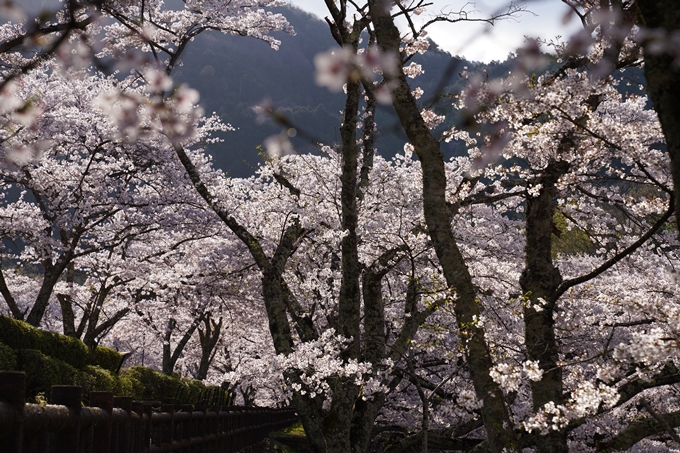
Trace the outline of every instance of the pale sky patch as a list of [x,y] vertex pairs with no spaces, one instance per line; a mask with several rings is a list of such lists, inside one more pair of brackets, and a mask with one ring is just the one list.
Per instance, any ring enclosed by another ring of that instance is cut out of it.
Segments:
[[[520,2],[529,12],[520,13],[516,18],[499,21],[493,26],[479,22],[460,22],[453,24],[446,23],[436,24],[429,28],[429,37],[443,49],[454,55],[465,56],[469,60],[488,62],[492,60],[505,60],[509,53],[522,46],[525,40],[525,36],[550,40],[560,36],[565,40],[575,33],[582,26],[576,17],[570,17],[566,24],[564,23],[570,9],[559,0],[536,0]],[[463,8],[469,12],[469,17],[481,18],[507,10],[508,1],[488,0],[467,3],[463,1],[449,0],[432,0],[433,5],[418,19],[424,20],[441,11],[457,11]],[[321,0],[290,0],[290,3],[321,18],[330,15]]]
[[[576,16],[571,16],[565,24],[565,19],[569,14],[569,9],[561,0],[521,0],[517,2],[528,11],[518,15],[513,19],[500,20],[493,26],[480,22],[460,22],[453,24],[444,23],[432,25],[429,29],[429,37],[443,49],[454,55],[465,56],[468,60],[487,62],[494,60],[505,60],[509,53],[522,46],[525,40],[525,36],[550,40],[560,35],[564,41],[577,32],[582,25]],[[485,18],[492,14],[506,11],[509,4],[509,0],[479,0],[472,2],[461,0],[431,0],[432,4],[424,14],[415,17],[416,20],[425,20],[442,11],[457,11],[465,8],[471,18]],[[322,19],[329,15],[323,0],[288,0],[294,5]],[[62,5],[58,0],[21,0],[20,4],[33,14],[46,6],[49,10]],[[172,7],[182,7],[181,0],[165,0],[166,4]]]

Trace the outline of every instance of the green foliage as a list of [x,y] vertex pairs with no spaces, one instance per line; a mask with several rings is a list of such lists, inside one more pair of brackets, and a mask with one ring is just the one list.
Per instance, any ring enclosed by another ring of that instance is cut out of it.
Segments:
[[109,348],[99,346],[91,351],[91,363],[111,372],[115,373],[118,369],[122,358],[121,354],[114,350]]
[[78,370],[64,361],[50,357],[35,349],[20,349],[17,355],[18,369],[26,373],[26,395],[28,399],[32,399],[39,393],[50,394],[51,387],[54,385],[76,385],[76,377],[78,374]]
[[[106,391],[113,392],[118,395],[116,381],[116,377],[110,372],[98,366],[92,366],[90,365],[79,371],[76,378],[76,384],[82,387],[84,396],[88,395],[92,391]],[[129,395],[121,395],[125,397]]]
[[145,391],[144,384],[138,380],[132,377],[124,375],[116,375],[116,390],[113,391],[116,396],[132,396],[134,399],[139,400],[143,399],[144,389]]
[[0,342],[0,371],[13,371],[17,369],[17,356],[14,350],[8,346]]
[[116,375],[110,371],[97,366],[89,365],[79,372],[76,378],[76,385],[83,387],[83,394],[86,398],[91,391],[108,391],[112,392],[117,396],[130,396],[138,400],[142,399],[144,392],[144,386],[140,381],[128,376],[120,376]]
[[[24,322],[0,316],[0,370],[15,370],[27,372],[27,397],[35,401],[39,394],[49,395],[53,385],[78,385],[83,387],[83,397],[88,398],[90,391],[110,391],[119,396],[131,396],[136,399],[171,401],[180,394],[179,404],[195,404],[201,395],[206,396],[208,392],[212,395],[214,388],[208,388],[200,381],[183,378],[176,374],[169,376],[153,369],[142,367],[135,367],[122,371],[119,376],[115,374],[121,361],[121,354],[114,350],[104,347],[98,347],[91,351],[78,339],[37,329]],[[226,401],[227,392],[220,389]]]
[[142,397],[145,399],[162,399],[159,397],[173,396],[179,382],[179,378],[175,376],[169,376],[150,368],[136,366],[121,371],[121,375],[138,381],[142,383],[144,390]]
[[98,366],[87,365],[82,369],[77,369],[64,361],[50,357],[35,349],[20,349],[18,353],[18,369],[26,373],[26,395],[29,400],[36,400],[39,394],[49,395],[53,385],[77,385],[83,388],[83,397],[87,399],[91,391],[110,391],[119,396],[131,396],[140,400],[144,392],[143,384],[133,378],[125,376],[118,376],[109,371]]
[[0,316],[0,341],[14,350],[25,349],[32,349],[40,351],[47,356],[61,360],[78,369],[94,364],[112,372],[116,371],[121,360],[121,354],[109,348],[98,347],[91,351],[78,339],[38,329],[22,321]]
[[91,363],[90,353],[87,347],[78,339],[50,332],[40,330],[24,322],[6,317],[0,315],[0,341],[10,347],[16,350],[29,349],[37,350],[50,357],[61,360],[76,368],[81,368]]
[[[136,366],[122,371],[121,376],[133,379],[141,383],[144,390],[143,395],[143,399],[148,400],[157,400],[165,402],[175,401],[178,404],[196,404],[200,396],[204,397],[208,394],[212,395],[216,388],[214,387],[206,387],[201,381],[183,378],[176,374],[168,375],[149,368]],[[219,390],[223,395],[223,400],[229,394],[220,388]],[[177,402],[173,399],[178,396]]]
[[567,219],[557,211],[553,217],[553,222],[555,229],[555,233],[552,237],[552,255],[554,259],[561,255],[571,255],[588,254],[593,252],[595,247],[588,235],[584,230],[572,225],[570,230],[567,226]]

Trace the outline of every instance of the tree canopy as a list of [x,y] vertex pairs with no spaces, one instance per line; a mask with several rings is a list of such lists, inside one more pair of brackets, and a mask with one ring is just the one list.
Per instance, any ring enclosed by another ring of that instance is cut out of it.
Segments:
[[[27,22],[18,5],[6,0],[0,10],[16,19],[2,26],[1,134],[3,159],[0,219],[4,238],[0,288],[7,314],[84,340],[91,348],[100,342],[136,349],[167,374],[177,370],[240,390],[240,401],[265,405],[294,404],[314,452],[503,451],[672,451],[680,440],[678,317],[678,177],[674,136],[678,17],[672,4],[662,16],[663,2],[568,1],[584,30],[567,42],[526,42],[509,74],[494,78],[459,68],[463,90],[446,93],[447,76],[429,93],[417,84],[423,69],[413,58],[428,51],[427,29],[432,23],[470,20],[468,13],[428,13],[426,2],[326,2],[330,35],[337,45],[315,57],[315,84],[344,95],[336,142],[312,142],[316,152],[296,155],[289,137],[315,140],[315,131],[293,122],[284,112],[264,103],[255,113],[280,124],[284,131],[264,141],[264,162],[251,178],[231,178],[215,168],[204,148],[232,128],[197,106],[199,92],[171,78],[194,37],[209,29],[262,40],[276,50],[275,30],[294,33],[273,1],[186,1],[183,9],[173,10],[159,0],[67,1],[56,14]],[[376,111],[380,104],[391,106],[408,143],[388,159],[376,151]],[[653,105],[641,90],[622,90],[620,72],[644,65]],[[487,22],[515,17],[523,8],[511,4]],[[442,147],[452,142],[466,153],[445,158]],[[538,44],[552,46],[557,63],[551,65]]]

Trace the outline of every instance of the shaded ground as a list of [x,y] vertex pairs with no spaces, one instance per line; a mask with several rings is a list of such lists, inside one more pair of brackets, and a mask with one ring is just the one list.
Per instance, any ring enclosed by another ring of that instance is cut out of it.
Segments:
[[313,453],[302,428],[301,424],[297,424],[285,429],[271,433],[267,439],[263,443],[262,453]]

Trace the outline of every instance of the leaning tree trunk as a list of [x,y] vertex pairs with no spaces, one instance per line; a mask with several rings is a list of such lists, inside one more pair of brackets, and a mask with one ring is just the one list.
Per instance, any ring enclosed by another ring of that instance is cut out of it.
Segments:
[[[497,452],[518,450],[518,443],[501,388],[491,379],[490,370],[493,365],[491,355],[486,343],[484,330],[476,323],[481,314],[471,276],[456,242],[451,227],[451,210],[446,200],[446,180],[444,159],[437,140],[433,137],[422,118],[402,68],[398,67],[396,76],[390,82],[395,84],[392,94],[392,103],[398,115],[401,125],[414,148],[422,165],[424,213],[429,233],[449,288],[454,288],[458,296],[454,308],[461,342],[467,346],[467,361],[477,396],[483,403],[481,411],[491,450]],[[369,8],[381,52],[399,54],[400,33],[382,0],[369,0]]]

